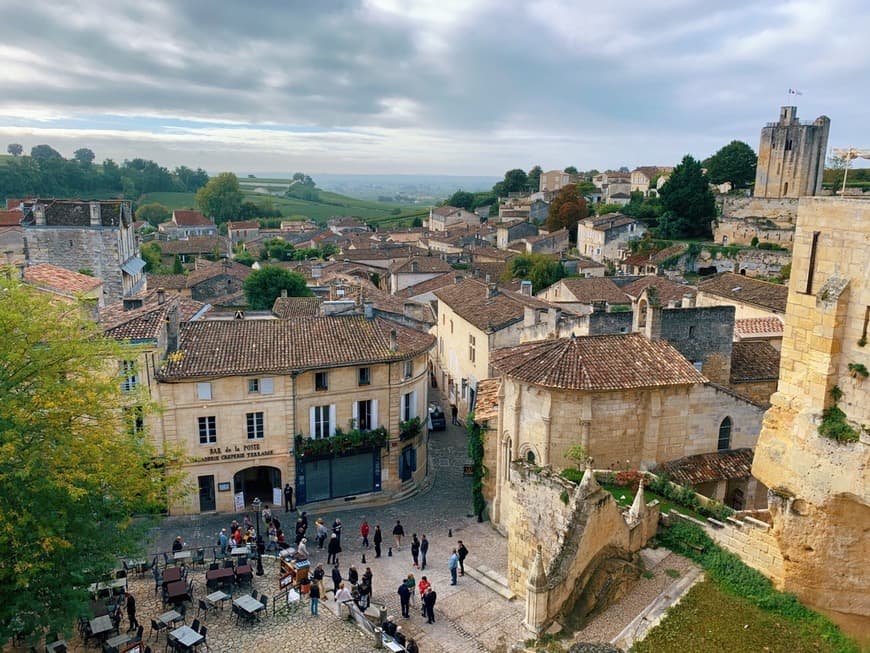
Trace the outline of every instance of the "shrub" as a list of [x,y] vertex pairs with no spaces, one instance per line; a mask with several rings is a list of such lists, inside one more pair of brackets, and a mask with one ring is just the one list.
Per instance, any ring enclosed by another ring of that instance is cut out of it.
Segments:
[[581,470],[574,468],[566,468],[559,474],[564,478],[570,481],[575,483],[579,483],[582,479],[584,472]]
[[642,475],[638,470],[624,470],[626,471],[621,471],[616,474],[613,484],[619,487],[636,487]]

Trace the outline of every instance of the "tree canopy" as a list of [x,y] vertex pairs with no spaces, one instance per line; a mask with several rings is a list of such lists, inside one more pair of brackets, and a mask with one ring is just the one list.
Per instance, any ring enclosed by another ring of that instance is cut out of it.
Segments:
[[532,281],[532,289],[534,293],[554,283],[565,276],[565,270],[559,262],[543,254],[537,253],[521,254],[512,259],[506,272],[507,280],[512,278]]
[[504,196],[514,192],[526,192],[528,185],[528,178],[526,172],[521,169],[513,169],[506,172],[502,181],[496,183],[493,188],[493,192],[500,196]]
[[220,224],[237,218],[241,208],[243,197],[238,180],[235,174],[228,172],[223,172],[212,179],[196,193],[196,203],[203,214],[214,219],[216,223]]
[[540,187],[540,178],[543,173],[543,171],[540,165],[536,165],[527,173],[527,185],[530,191],[537,192]]
[[564,168],[563,172],[570,174],[579,174],[578,169],[574,166],[568,166]]
[[573,232],[572,240],[576,240],[576,227],[579,221],[588,217],[588,208],[585,198],[579,195],[577,185],[570,184],[562,188],[550,204],[548,217],[545,224],[548,231],[554,231],[563,228],[569,229],[569,238]]
[[91,149],[87,148],[79,148],[74,153],[74,159],[83,165],[88,166],[92,164],[95,158],[95,154]]
[[7,152],[14,157],[20,156],[23,151],[23,145],[16,143],[12,143],[7,146]]
[[267,310],[271,309],[276,299],[281,296],[282,290],[286,290],[288,296],[303,297],[309,297],[314,295],[307,287],[304,277],[298,273],[289,271],[279,267],[267,266],[253,272],[245,279],[243,287],[248,304],[252,310]]
[[686,155],[680,164],[676,166],[667,182],[663,185],[660,191],[662,205],[665,211],[659,221],[659,236],[666,238],[711,237],[711,222],[715,215],[715,199],[709,187],[709,181],[701,168],[701,164],[690,155]]
[[133,347],[105,339],[79,304],[54,301],[44,294],[18,282],[13,275],[0,275],[0,397],[0,510],[3,526],[0,537],[4,558],[0,576],[5,598],[0,603],[0,641],[6,641],[17,631],[36,641],[44,631],[69,632],[77,617],[88,613],[88,585],[117,567],[119,555],[140,555],[146,521],[132,516],[153,514],[166,504],[167,493],[174,485],[174,462],[157,458],[139,418],[149,410],[147,399],[133,390],[123,391],[119,361],[139,358]]
[[734,188],[744,188],[755,181],[757,161],[757,155],[750,146],[741,141],[733,140],[702,163],[707,170],[707,175],[712,183],[719,184],[730,182]]
[[475,199],[473,194],[469,192],[458,190],[447,200],[447,205],[468,210],[471,210]]
[[171,219],[171,212],[169,208],[158,202],[153,202],[140,205],[135,212],[135,216],[136,220],[145,221],[154,226]]
[[31,158],[38,160],[57,159],[63,159],[62,155],[57,150],[46,144],[40,144],[35,146],[31,150]]

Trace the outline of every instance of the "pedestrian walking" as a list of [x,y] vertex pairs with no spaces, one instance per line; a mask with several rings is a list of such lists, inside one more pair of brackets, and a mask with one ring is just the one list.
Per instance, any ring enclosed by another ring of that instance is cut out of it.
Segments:
[[226,528],[222,528],[219,534],[218,539],[218,543],[220,547],[220,552],[225,555],[227,552],[228,543],[229,539],[227,535],[227,531]]
[[430,588],[423,599],[427,621],[430,624],[435,623],[434,608],[437,598],[437,594],[434,589]]
[[262,516],[265,524],[269,526],[272,519],[272,512],[268,505],[264,505],[262,512]]
[[334,587],[333,588],[333,592],[335,596],[343,579],[342,578],[340,570],[338,564],[335,564],[332,570],[331,575]]
[[320,585],[315,582],[310,585],[309,591],[310,605],[310,611],[312,616],[318,616],[319,601],[321,597]]
[[284,494],[285,512],[294,511],[293,500],[293,488],[287,482],[284,487]]
[[399,596],[401,609],[402,617],[406,618],[410,618],[410,600],[411,594],[409,589],[405,582],[402,582],[399,586],[397,592]]
[[457,575],[459,564],[459,559],[456,548],[454,548],[449,559],[448,564],[451,576],[451,585],[457,585]]
[[376,525],[373,537],[373,542],[375,550],[376,558],[380,558],[381,554],[382,534],[380,525]]
[[359,574],[355,566],[351,565],[349,569],[347,578],[351,586],[355,586],[359,581]]
[[326,591],[323,583],[325,575],[325,572],[323,568],[323,564],[319,563],[315,568],[312,575],[312,585],[318,585],[320,592],[319,592],[322,597],[325,597]]
[[413,561],[413,565],[415,568],[419,568],[419,556],[421,544],[418,538],[416,533],[412,534],[411,552]]
[[425,603],[423,600],[427,591],[431,588],[431,584],[428,580],[426,576],[422,576],[418,586],[419,593],[421,597],[421,616],[426,617],[426,612]]
[[353,595],[344,582],[339,583],[337,591],[335,593],[335,601],[340,603],[344,603],[353,600]]
[[362,546],[368,549],[369,545],[369,541],[368,536],[369,536],[370,528],[366,520],[364,519],[360,528],[360,532],[362,539]]
[[336,518],[332,525],[332,532],[337,538],[340,544],[341,540],[342,524],[340,519]]
[[321,518],[318,518],[315,523],[316,527],[316,536],[318,547],[319,549],[323,549],[327,537],[329,533],[327,528],[325,524]]
[[400,550],[402,539],[405,533],[403,527],[398,519],[393,529],[393,533],[396,545],[397,550]]
[[424,533],[421,539],[420,545],[421,563],[420,569],[425,571],[426,565],[427,555],[429,546],[429,542]]
[[338,564],[338,555],[341,551],[340,544],[335,533],[334,532],[331,536],[327,549],[328,555],[327,559],[327,563]]
[[459,562],[460,571],[460,575],[464,576],[465,571],[464,568],[464,562],[467,556],[469,551],[461,540],[458,540],[458,546],[457,551]]
[[126,609],[129,622],[129,627],[128,632],[136,630],[140,625],[136,618],[136,601],[134,595],[131,593],[127,593]]
[[452,425],[459,425],[458,418],[458,409],[456,403],[450,403],[450,407],[452,419]]
[[413,574],[409,574],[403,583],[408,587],[410,594],[411,605],[416,605],[415,601],[416,589],[416,582],[415,578]]

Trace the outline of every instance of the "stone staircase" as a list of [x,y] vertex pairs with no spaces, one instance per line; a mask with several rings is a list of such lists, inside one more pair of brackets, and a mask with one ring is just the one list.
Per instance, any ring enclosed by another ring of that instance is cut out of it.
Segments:
[[502,574],[484,565],[478,565],[474,567],[466,563],[465,568],[465,576],[473,579],[501,596],[507,600],[512,600],[517,597],[509,588],[507,578]]

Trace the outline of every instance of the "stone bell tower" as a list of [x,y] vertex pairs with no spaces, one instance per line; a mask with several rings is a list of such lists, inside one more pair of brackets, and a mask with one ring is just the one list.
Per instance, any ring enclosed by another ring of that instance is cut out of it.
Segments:
[[769,123],[762,129],[759,147],[754,196],[766,198],[794,198],[818,194],[821,189],[830,124],[828,116],[820,116],[810,123],[801,123],[797,116],[797,107],[784,105],[781,109],[778,123]]

